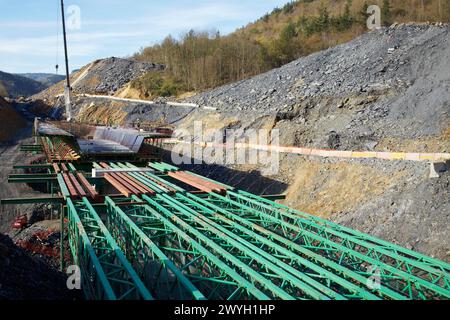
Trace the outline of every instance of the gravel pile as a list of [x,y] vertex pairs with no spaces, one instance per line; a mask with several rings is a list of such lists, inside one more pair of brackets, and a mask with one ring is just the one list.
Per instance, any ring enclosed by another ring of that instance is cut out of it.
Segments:
[[[399,25],[367,33],[352,41],[300,59],[282,67],[252,78],[218,88],[214,90],[192,97],[187,101],[218,108],[219,112],[242,117],[245,113],[251,117],[272,114],[300,125],[309,133],[309,138],[300,142],[322,147],[330,147],[322,144],[324,137],[333,132],[342,135],[342,148],[361,147],[354,141],[346,141],[355,136],[363,136],[375,141],[387,136],[416,139],[428,135],[439,134],[448,126],[450,102],[450,25]],[[310,133],[316,131],[316,135]]]
[[76,92],[88,94],[103,94],[112,95],[131,81],[139,77],[145,73],[151,71],[163,70],[164,66],[151,63],[140,62],[132,60],[113,57],[96,61],[91,66],[87,75],[73,86],[74,91]]

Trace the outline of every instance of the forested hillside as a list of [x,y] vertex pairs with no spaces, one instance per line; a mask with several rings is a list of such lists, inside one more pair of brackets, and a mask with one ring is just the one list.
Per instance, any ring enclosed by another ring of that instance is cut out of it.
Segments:
[[367,31],[366,23],[367,17],[366,11],[369,4],[377,4],[381,7],[383,25],[389,25],[396,22],[450,21],[450,0],[410,0],[406,1],[394,0],[301,0],[287,3],[284,7],[275,9],[257,21],[226,36],[215,33],[191,30],[179,39],[169,36],[159,44],[145,48],[135,55],[135,59],[164,64],[168,67],[165,72],[147,74],[133,82],[133,87],[141,91],[147,96],[169,96],[191,91],[199,91],[246,78],[280,66],[308,54],[346,42]]

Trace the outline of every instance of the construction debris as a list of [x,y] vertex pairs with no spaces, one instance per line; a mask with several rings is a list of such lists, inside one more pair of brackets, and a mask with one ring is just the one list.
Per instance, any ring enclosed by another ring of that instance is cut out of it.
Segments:
[[16,246],[10,238],[0,233],[0,300],[67,300],[82,299],[79,291],[68,291],[66,284],[66,275],[59,272],[51,267],[39,257],[33,257],[23,249]]

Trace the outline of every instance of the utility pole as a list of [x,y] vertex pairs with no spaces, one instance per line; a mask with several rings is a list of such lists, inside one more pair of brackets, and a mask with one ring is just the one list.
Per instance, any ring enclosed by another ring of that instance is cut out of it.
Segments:
[[72,119],[71,102],[71,94],[70,77],[68,59],[67,38],[66,34],[65,17],[64,2],[65,1],[61,0],[62,20],[63,31],[64,45],[65,54],[66,74],[66,87],[64,92],[65,102],[67,120],[69,123]]

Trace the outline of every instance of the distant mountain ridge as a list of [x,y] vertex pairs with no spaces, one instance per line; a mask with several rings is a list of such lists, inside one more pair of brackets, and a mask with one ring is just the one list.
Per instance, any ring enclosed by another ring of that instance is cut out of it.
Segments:
[[49,87],[65,79],[65,76],[61,75],[54,74],[48,73],[25,73],[21,74],[17,74],[17,75],[28,78],[41,83],[48,88]]
[[23,76],[12,74],[7,73],[0,71],[0,96],[15,98],[20,97],[27,97],[35,94],[47,88],[43,83],[33,80]]

